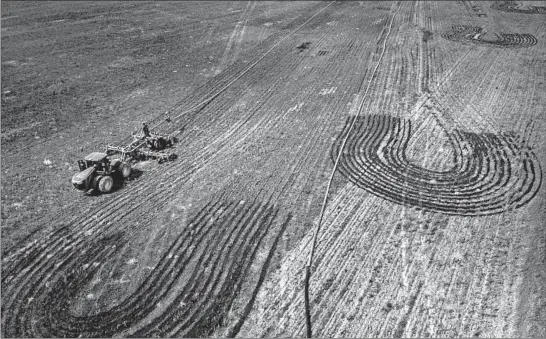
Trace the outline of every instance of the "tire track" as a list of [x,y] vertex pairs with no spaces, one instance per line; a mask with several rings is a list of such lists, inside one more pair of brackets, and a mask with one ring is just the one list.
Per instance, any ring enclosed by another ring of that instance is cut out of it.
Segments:
[[510,12],[522,14],[546,14],[546,7],[542,6],[530,6],[524,9],[520,8],[516,2],[512,1],[495,1],[491,6],[491,8],[502,11],[506,12]]
[[[454,130],[448,137],[455,150],[452,168],[442,172],[427,169],[413,165],[406,159],[405,150],[411,136],[411,122],[384,115],[372,115],[363,117],[349,118],[346,124],[346,130],[355,120],[356,132],[348,139],[348,150],[342,153],[339,170],[345,177],[358,186],[376,195],[398,204],[414,206],[424,209],[454,215],[484,215],[500,213],[513,207],[518,208],[529,202],[537,193],[540,187],[542,172],[536,156],[530,150],[523,150],[523,159],[518,159],[522,164],[522,177],[514,177],[512,173],[515,154],[521,151],[515,137],[509,134],[498,136],[491,134],[478,134]],[[336,160],[341,144],[341,136],[346,134],[341,132],[332,149],[331,158]]]
[[[498,112],[498,115],[507,115],[500,113],[511,112],[529,112],[525,107],[517,104],[521,102],[522,97],[526,96],[526,103],[534,94],[534,88],[522,91],[518,84],[523,80],[527,83],[536,83],[537,78],[533,81],[529,81],[528,77],[533,72],[527,73],[527,78],[517,81],[523,74],[512,71],[509,73],[499,72],[497,67],[493,67],[502,57],[496,52],[493,56],[490,52],[476,58],[486,58],[490,61],[485,68],[483,63],[476,63],[469,60],[470,64],[466,66],[465,73],[476,74],[472,81],[466,83],[463,87],[459,86],[437,86],[435,96],[441,97],[443,102],[442,113],[450,111],[445,107],[449,107],[451,112],[459,110],[458,114],[463,114],[457,119],[464,123],[456,123],[450,118],[457,128],[484,131],[491,131],[498,134],[504,129],[509,128],[524,136],[520,138],[520,149],[531,149],[532,138],[526,137],[532,135],[532,130],[526,131],[523,125],[529,124],[529,119],[518,119],[515,124],[508,124],[505,128],[491,117],[492,112]],[[478,90],[469,92],[466,88],[477,88]],[[484,99],[490,98],[490,105],[486,104]],[[462,82],[458,79],[453,79],[454,84]],[[537,117],[532,117],[530,121],[536,121]],[[483,106],[487,107],[485,113],[481,107]],[[499,96],[499,100],[495,100],[495,96]],[[456,95],[453,93],[461,93]]]
[[[265,40],[274,39],[278,41],[273,44],[265,44],[265,42],[261,44],[255,49],[253,51],[258,53],[259,57],[254,61],[248,65],[245,64],[241,70],[234,74],[235,76],[226,83],[221,85],[221,88],[208,91],[209,94],[202,97],[202,99],[189,101],[193,103],[191,107],[177,114],[173,119],[176,120],[185,115],[192,112],[197,113],[205,107],[225,90],[229,88],[232,84],[252,70],[263,59],[272,52],[278,53],[277,47],[283,43],[284,41],[306,25],[323,11],[334,3],[330,2],[328,5],[320,7],[318,11],[312,11],[310,17],[304,16],[300,17],[293,21],[285,27],[285,29],[291,29],[289,33],[283,36],[283,31]],[[179,110],[186,100],[183,102],[178,102],[175,106],[165,113],[155,118],[156,121],[166,115],[170,115],[174,111]],[[166,119],[161,120],[154,124],[153,128],[156,128],[165,122],[170,121],[170,116]],[[267,49],[264,53],[260,53],[260,47],[266,47]],[[274,58],[270,58],[270,60],[275,60]],[[291,26],[297,26],[294,28]],[[281,35],[283,37],[279,39]],[[193,112],[197,109],[197,112]]]
[[246,6],[233,31],[228,41],[220,62],[215,72],[215,75],[221,73],[224,68],[228,65],[233,63],[237,58],[246,27],[249,16],[251,16],[257,1],[254,1],[249,11],[249,9],[252,1],[248,1]]
[[[306,325],[306,333],[307,337],[312,337],[312,327],[310,302],[309,291],[309,284],[314,251],[315,249],[317,236],[320,230],[327,202],[330,189],[340,158],[338,155],[334,161],[334,165],[328,181],[320,213],[319,221],[313,236],[313,239],[309,254],[307,263],[305,267],[304,286],[305,315]],[[357,109],[357,117],[360,113],[365,99],[368,93],[371,84],[376,74],[386,50],[386,44],[392,29],[395,18],[401,7],[401,3],[399,1],[398,7],[392,16],[387,29],[382,31],[385,33],[381,51],[373,56],[377,56],[376,65],[366,88],[363,93],[360,103]],[[340,154],[349,138],[351,130],[354,126],[354,119],[349,125],[345,136],[340,141]],[[381,36],[378,41],[378,49],[380,44]],[[359,88],[359,92],[364,83],[363,81]],[[372,63],[374,58],[372,56]]]
[[[137,289],[121,303],[106,311],[88,316],[75,316],[68,312],[71,302],[90,281],[104,263],[123,247],[124,235],[120,233],[83,244],[68,246],[49,253],[50,257],[44,260],[42,266],[29,274],[24,270],[8,284],[2,284],[3,291],[8,295],[3,304],[4,334],[8,336],[97,337],[107,337],[126,332],[151,314],[160,301],[167,299],[168,294],[181,280],[185,283],[177,289],[177,295],[161,315],[133,335],[140,336],[163,335],[178,335],[184,331],[187,335],[196,336],[209,334],[227,313],[234,299],[240,291],[241,284],[265,236],[270,232],[279,212],[276,207],[258,202],[227,201],[221,196],[202,209],[183,230],[156,266]],[[19,279],[25,279],[24,288],[14,291],[14,287]],[[273,238],[277,239],[283,234],[284,226]],[[275,245],[269,252],[272,256]]]
[[452,26],[452,30],[442,33],[441,35],[444,39],[456,42],[469,43],[488,46],[491,47],[514,48],[524,48],[531,47],[537,44],[538,40],[532,34],[506,33],[495,34],[497,38],[496,40],[492,40],[484,39],[480,36],[486,32],[482,33],[483,28],[476,26],[457,25],[459,26]]

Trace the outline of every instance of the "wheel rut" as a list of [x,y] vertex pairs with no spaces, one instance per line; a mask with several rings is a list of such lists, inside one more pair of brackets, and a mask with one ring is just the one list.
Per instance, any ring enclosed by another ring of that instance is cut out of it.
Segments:
[[[536,156],[529,148],[521,150],[518,136],[512,133],[497,135],[490,133],[472,133],[455,129],[447,134],[454,152],[451,168],[445,171],[438,171],[422,168],[411,163],[406,157],[405,150],[412,135],[412,121],[386,115],[370,115],[362,117],[349,117],[345,126],[349,126],[356,119],[355,128],[347,143],[348,147],[341,156],[339,172],[353,183],[371,193],[396,203],[451,215],[461,215],[474,216],[501,213],[514,207],[518,208],[526,204],[538,193],[542,178],[541,168]],[[341,142],[341,136],[346,135],[344,130],[332,148],[331,159],[337,159]],[[513,172],[516,166],[522,169],[520,176],[514,176]]]
[[495,1],[491,6],[491,8],[502,11],[506,12],[510,12],[522,14],[546,14],[546,6],[530,6],[527,8],[521,8],[516,2],[512,1]]
[[538,40],[534,35],[526,33],[522,34],[516,33],[503,33],[495,34],[497,39],[493,40],[483,38],[482,35],[485,33],[482,27],[477,26],[457,25],[450,30],[441,34],[444,39],[456,42],[476,44],[490,47],[513,48],[524,48],[531,47],[537,44]]
[[[282,236],[290,215],[284,217],[284,225],[279,229],[274,225],[279,219],[279,209],[267,202],[226,199],[222,195],[206,205],[189,222],[167,250],[161,259],[136,290],[120,303],[106,311],[86,316],[76,316],[69,312],[71,303],[91,281],[98,271],[124,247],[125,232],[117,232],[109,236],[97,236],[95,240],[77,243],[74,237],[67,237],[66,232],[60,232],[54,237],[64,237],[64,247],[50,248],[48,255],[38,266],[23,270],[10,278],[9,283],[2,283],[2,290],[11,297],[4,298],[3,309],[8,306],[11,311],[3,315],[4,319],[3,330],[6,336],[87,337],[108,337],[122,333],[126,336],[146,337],[153,336],[196,336],[209,335],[227,314],[233,301],[240,291],[242,282],[266,236],[275,230],[274,239]],[[157,315],[158,303],[170,301]],[[176,285],[177,295],[168,299],[169,294]],[[272,256],[277,241],[267,255]],[[140,327],[134,326],[146,319]]]

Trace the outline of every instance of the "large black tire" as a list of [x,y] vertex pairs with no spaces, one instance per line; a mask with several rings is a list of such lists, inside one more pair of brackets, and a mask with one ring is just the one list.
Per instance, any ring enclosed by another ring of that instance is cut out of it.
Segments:
[[127,178],[130,176],[131,172],[131,164],[127,162],[121,162],[118,168],[120,173],[123,178]]
[[107,193],[111,192],[113,188],[114,182],[113,178],[110,176],[102,176],[98,182],[99,190],[102,193]]
[[103,177],[102,175],[98,175],[92,179],[92,187],[95,191],[99,191],[99,185],[100,181]]
[[161,150],[165,149],[167,145],[167,141],[163,138],[158,138],[158,139],[154,141],[154,148],[157,150]]

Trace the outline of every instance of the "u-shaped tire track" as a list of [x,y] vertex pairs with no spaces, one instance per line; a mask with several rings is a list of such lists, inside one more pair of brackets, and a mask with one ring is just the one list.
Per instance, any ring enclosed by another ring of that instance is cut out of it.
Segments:
[[531,47],[537,44],[538,41],[536,37],[531,34],[525,33],[526,34],[512,33],[504,33],[496,34],[497,38],[496,40],[490,40],[481,38],[481,33],[484,29],[478,26],[456,25],[452,27],[452,29],[440,35],[445,39],[456,42],[465,42],[479,45],[483,45],[492,47],[513,48],[520,48]]
[[[66,248],[57,248],[46,257],[42,265],[31,271],[24,270],[7,285],[3,284],[4,297],[3,301],[4,334],[11,337],[39,336],[52,337],[109,337],[125,333],[149,315],[182,278],[184,283],[175,299],[161,315],[132,335],[141,337],[175,335],[182,333],[192,336],[208,334],[221,322],[241,288],[243,279],[247,274],[262,241],[271,231],[279,212],[277,207],[261,202],[228,201],[222,196],[204,207],[183,230],[156,266],[133,293],[119,304],[106,311],[88,316],[74,316],[69,311],[71,302],[90,281],[99,268],[103,266],[105,258],[109,258],[123,247],[123,234],[119,233]],[[24,280],[24,289],[14,288],[20,279]],[[282,235],[282,231],[274,236],[275,240]],[[4,312],[9,307],[10,313]]]
[[522,14],[546,14],[546,7],[542,6],[528,6],[530,7],[525,9],[519,8],[518,4],[512,1],[495,1],[491,6],[491,8],[502,11],[507,12],[512,12]]
[[[420,167],[408,161],[405,154],[406,147],[411,136],[411,122],[385,115],[371,115],[357,118],[354,130],[341,157],[339,170],[345,177],[358,186],[376,195],[393,202],[451,215],[473,216],[494,214],[525,205],[538,193],[542,179],[541,167],[535,154],[528,149],[521,149],[517,138],[511,133],[506,133],[499,136],[489,133],[480,134],[454,130],[448,137],[455,153],[452,167],[445,171],[436,171]],[[331,158],[336,160],[339,150],[341,141],[339,136],[332,149]],[[520,176],[514,175],[514,169],[520,166]],[[346,129],[352,122],[353,116],[346,123]]]
[[[57,264],[53,262],[49,259],[55,254],[61,253],[62,249],[57,246],[49,249],[51,254],[41,260],[44,265],[40,265],[32,267],[32,270],[26,269],[22,272],[23,277],[20,278],[19,281],[24,286],[26,290],[32,290],[34,287],[28,288],[26,286],[34,284],[41,282],[35,279],[35,275],[41,272],[47,272],[54,271],[57,267],[57,265],[67,266],[67,257],[73,256],[76,252],[76,248],[80,249],[80,253],[83,253],[88,250],[86,245],[89,245],[81,242],[73,246],[74,250],[70,252],[68,256],[66,256],[64,260],[62,259],[57,261]],[[51,278],[51,276],[42,276],[42,281],[49,281]],[[18,293],[25,293],[23,292],[15,292]],[[26,278],[25,279],[21,281],[22,278]]]

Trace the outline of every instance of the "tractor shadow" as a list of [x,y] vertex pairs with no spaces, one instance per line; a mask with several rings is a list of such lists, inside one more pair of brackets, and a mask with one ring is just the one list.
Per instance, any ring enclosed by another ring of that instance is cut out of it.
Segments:
[[135,180],[141,177],[144,173],[145,172],[139,169],[133,168],[132,168],[130,176],[126,179],[125,180],[120,176],[115,178],[114,183],[113,189],[112,189],[111,193],[115,192],[121,189],[126,186],[127,183]]
[[140,169],[134,168],[132,168],[130,176],[125,180],[128,181],[132,181],[137,179],[141,177],[144,173],[145,172]]

